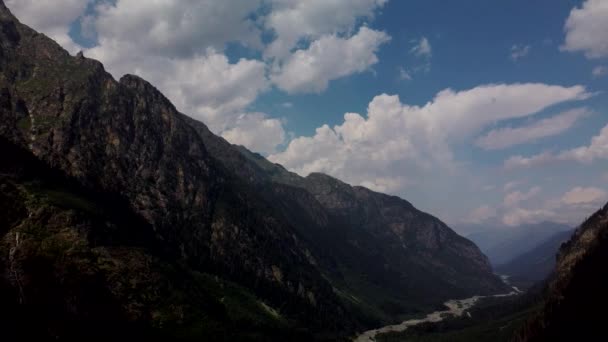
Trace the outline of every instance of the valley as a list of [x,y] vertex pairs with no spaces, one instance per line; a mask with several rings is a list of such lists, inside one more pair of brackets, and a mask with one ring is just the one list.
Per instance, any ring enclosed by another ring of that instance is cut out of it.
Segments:
[[463,317],[463,315],[471,317],[469,310],[479,303],[479,301],[488,298],[503,298],[521,295],[521,291],[513,287],[513,291],[505,294],[500,294],[488,296],[475,296],[470,298],[458,300],[451,300],[444,303],[447,310],[436,311],[427,315],[425,318],[408,320],[396,325],[392,325],[364,332],[353,340],[356,342],[371,342],[381,339],[377,336],[380,335],[395,333],[401,333],[410,328],[424,324],[431,324],[438,323],[446,319]]
[[[590,104],[551,115],[552,108],[599,98],[603,93],[587,85],[549,85],[537,81],[498,83],[493,78],[472,89],[469,81],[438,91],[439,75],[486,75],[482,61],[466,70],[470,56],[461,58],[456,71],[445,70],[442,46],[433,51],[432,44],[459,38],[438,33],[417,38],[390,36],[408,31],[386,24],[386,32],[372,28],[373,19],[411,11],[379,11],[385,6],[405,6],[390,0],[332,1],[192,1],[74,0],[66,1],[0,0],[0,340],[5,341],[267,341],[382,342],[405,341],[522,342],[578,340],[585,332],[601,338],[606,332],[608,232],[608,193],[599,184],[608,178],[599,162],[589,175],[576,174],[600,159],[606,159],[608,126],[586,146],[527,157],[542,141],[576,128],[579,120],[598,120]],[[501,47],[511,69],[532,51],[540,51],[540,43],[533,47],[516,45]],[[390,66],[378,71],[370,68],[380,62],[380,46],[400,45]],[[538,172],[531,168],[584,161],[586,167]],[[341,117],[325,118],[325,110],[346,109]],[[598,0],[583,0],[580,12],[599,4]],[[599,64],[593,71],[593,82],[601,83]],[[515,147],[520,155],[502,152]]]

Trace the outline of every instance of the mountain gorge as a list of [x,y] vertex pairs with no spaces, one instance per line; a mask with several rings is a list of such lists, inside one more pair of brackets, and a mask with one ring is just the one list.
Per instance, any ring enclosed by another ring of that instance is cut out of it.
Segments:
[[406,200],[351,186],[321,173],[301,177],[241,147],[232,145],[214,134],[203,124],[181,113],[156,88],[137,76],[127,75],[116,82],[100,63],[80,55],[71,56],[52,40],[20,23],[0,1],[0,134],[2,145],[0,242],[0,290],[4,305],[0,314],[7,329],[17,334],[26,326],[35,338],[72,339],[90,337],[91,330],[106,338],[116,337],[117,327],[136,336],[164,336],[185,340],[213,336],[227,340],[343,338],[369,327],[429,309],[448,299],[503,292],[507,287],[493,274],[489,261],[471,241],[461,237],[434,216],[421,212]]
[[467,237],[477,244],[480,248],[488,257],[491,263],[495,266],[503,265],[524,254],[553,238],[555,235],[572,230],[572,228],[566,225],[552,222],[543,222],[536,224],[530,224],[513,227],[504,227],[489,229],[486,227],[478,232],[467,235]]
[[573,231],[564,231],[556,234],[546,241],[527,252],[515,258],[509,262],[503,265],[498,265],[496,268],[497,273],[504,275],[508,275],[510,283],[525,287],[531,286],[546,279],[555,268],[556,258],[562,244],[566,242],[571,238]]

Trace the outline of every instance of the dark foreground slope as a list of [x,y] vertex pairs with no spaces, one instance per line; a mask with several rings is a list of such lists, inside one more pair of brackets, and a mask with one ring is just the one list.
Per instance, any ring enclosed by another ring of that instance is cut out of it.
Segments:
[[156,238],[148,223],[129,209],[128,203],[110,194],[94,192],[39,161],[30,153],[0,138],[1,161],[0,166],[0,206],[4,209],[0,221],[0,275],[0,328],[3,341],[58,340],[119,340],[143,338],[150,340],[198,340],[229,341],[240,340],[261,341],[270,340],[308,340],[312,337],[279,314],[244,288],[211,275],[194,271],[174,258]]
[[544,306],[541,313],[533,317],[524,329],[515,338],[519,341],[564,341],[587,340],[605,340],[608,333],[606,326],[608,322],[605,311],[608,306],[608,205],[587,220],[576,232],[572,239],[561,248],[558,258],[554,276],[550,279]]
[[[169,274],[159,271],[148,282],[170,282],[163,290],[151,291],[162,299],[171,293],[188,293],[195,285],[180,281],[194,274],[212,274],[219,284],[232,283],[258,306],[294,326],[305,327],[317,337],[345,336],[366,326],[378,324],[441,303],[444,299],[505,291],[502,283],[492,273],[488,261],[474,244],[461,237],[436,218],[419,211],[404,200],[348,185],[320,173],[302,178],[212,134],[206,126],[179,113],[171,103],[151,85],[135,76],[126,76],[115,82],[99,62],[79,56],[73,57],[48,38],[19,23],[0,1],[0,134],[8,143],[28,151],[50,169],[64,174],[86,193],[100,193],[115,199],[116,207],[103,212],[126,212],[139,220],[137,225],[121,221],[121,216],[100,219],[120,228],[104,230],[105,241],[120,241],[120,235],[130,239],[118,244],[125,254],[116,263],[127,268],[114,274],[110,283],[141,285],[137,269],[130,269],[131,253],[143,253],[171,266]],[[198,320],[222,327],[227,322],[178,303],[163,312],[147,301],[128,304],[130,296],[119,295],[115,300],[126,315],[110,315],[120,322],[140,322],[145,328],[173,326],[172,331],[205,335],[207,326],[189,329],[186,322]],[[60,275],[56,291],[68,291],[68,297],[54,297],[75,317],[109,316],[87,286],[79,286],[83,275],[105,278],[103,267],[73,268]],[[19,249],[22,234],[18,230],[37,207],[27,207],[26,198],[43,201],[44,196],[12,180],[20,195],[6,199],[27,215],[14,217],[12,207],[2,207],[3,256]],[[39,221],[37,232],[70,230],[67,247],[76,243],[95,260],[97,244],[88,232],[96,229],[78,230],[78,221]],[[33,288],[43,289],[46,275],[39,277],[40,268],[23,268],[21,277],[15,277],[8,266],[1,269],[3,292],[20,293],[22,276],[30,280]],[[51,294],[25,292],[15,305],[34,303],[23,308],[40,309]],[[197,290],[205,302],[228,300],[212,289]],[[62,250],[49,249],[48,257],[64,261]],[[22,250],[25,258],[35,258],[40,248]],[[26,235],[35,244],[44,244],[44,235]],[[177,315],[173,325],[164,323],[164,312]],[[72,203],[71,196],[59,197],[59,204]],[[85,311],[71,309],[81,304],[88,305]],[[145,314],[127,314],[137,309]],[[72,293],[69,286],[83,290]]]

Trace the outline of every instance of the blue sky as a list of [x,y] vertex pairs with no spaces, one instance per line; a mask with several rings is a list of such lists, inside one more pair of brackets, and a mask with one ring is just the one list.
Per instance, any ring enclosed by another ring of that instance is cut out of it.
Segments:
[[7,5],[25,22],[52,37],[73,53],[83,49],[88,57],[100,59],[117,79],[124,73],[137,73],[157,85],[182,111],[208,124],[212,130],[235,144],[242,144],[299,173],[325,172],[356,185],[401,196],[441,218],[464,233],[472,229],[493,229],[548,220],[575,224],[608,200],[608,129],[602,130],[608,123],[608,4],[603,0],[482,1],[396,0],[225,0],[163,0],[152,3],[132,0],[97,1],[77,0],[8,0]]

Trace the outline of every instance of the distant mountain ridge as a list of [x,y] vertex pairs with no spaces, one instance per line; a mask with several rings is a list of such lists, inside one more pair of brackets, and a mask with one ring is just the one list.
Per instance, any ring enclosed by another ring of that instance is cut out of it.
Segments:
[[528,252],[545,242],[556,234],[562,232],[571,230],[572,228],[566,225],[552,222],[544,222],[536,224],[525,225],[514,227],[486,228],[482,231],[467,235],[468,238],[475,242],[489,259],[491,263],[495,266],[503,265]]
[[[1,231],[0,290],[9,307],[22,312],[16,319],[42,314],[28,328],[48,332],[52,338],[90,338],[81,325],[112,339],[112,327],[125,326],[137,336],[142,332],[186,340],[227,334],[234,339],[257,340],[293,338],[328,339],[347,336],[359,330],[433,307],[447,299],[503,292],[506,286],[493,274],[489,261],[472,242],[458,235],[440,220],[418,210],[407,201],[350,185],[320,173],[301,177],[243,148],[232,145],[214,134],[203,124],[180,113],[157,89],[137,76],[128,75],[115,82],[99,62],[80,56],[72,57],[52,40],[19,23],[0,0],[0,133],[3,148],[23,157],[8,162],[3,186],[11,190],[3,200]],[[73,187],[35,173],[25,179],[9,168],[26,169],[39,162],[37,169],[60,173]],[[107,212],[124,211],[132,220],[123,222]],[[47,294],[39,292],[46,284],[56,284]],[[117,199],[110,204],[91,194]],[[235,307],[238,298],[249,305]],[[101,292],[105,301],[92,300]],[[18,160],[34,158],[23,166]],[[43,262],[46,268],[29,267]],[[53,316],[70,318],[55,321]],[[113,304],[102,311],[104,303]]]
[[554,270],[558,253],[562,244],[568,241],[572,236],[574,231],[564,231],[556,234],[541,244],[529,251],[517,257],[506,264],[496,266],[495,271],[501,274],[510,276],[510,283],[522,284],[527,287],[546,279],[551,273]]

